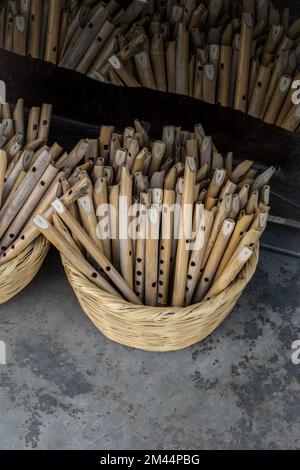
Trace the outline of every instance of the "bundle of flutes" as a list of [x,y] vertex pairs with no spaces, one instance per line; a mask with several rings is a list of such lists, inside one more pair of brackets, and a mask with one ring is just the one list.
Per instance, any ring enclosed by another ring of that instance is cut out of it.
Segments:
[[[69,154],[63,152],[63,148],[56,143],[49,147],[47,144],[51,118],[52,106],[48,104],[31,108],[27,122],[24,117],[24,101],[19,99],[13,111],[7,102],[0,106],[0,266],[15,258],[25,250],[40,234],[32,222],[33,215],[40,213],[51,219],[52,215],[51,203],[58,197],[62,197],[64,204],[72,204],[76,198],[81,196],[88,186],[89,182],[84,173],[79,173],[71,188],[70,193],[64,194],[62,190],[63,179],[68,178],[85,152],[86,146],[82,148],[77,147]],[[64,161],[68,158],[68,167],[64,167]],[[70,159],[70,154],[74,159],[74,164]]]
[[46,238],[56,246],[64,257],[92,282],[106,291],[134,303],[160,307],[171,306],[183,307],[211,298],[223,291],[233,282],[252,255],[266,226],[269,212],[270,180],[276,169],[270,168],[259,175],[253,166],[253,162],[246,160],[234,166],[232,152],[224,158],[217,151],[211,138],[206,135],[201,124],[195,125],[192,132],[183,130],[179,127],[167,126],[163,128],[161,140],[151,140],[145,125],[136,119],[133,127],[127,127],[120,133],[111,126],[101,126],[99,138],[80,141],[73,151],[64,159],[63,168],[78,166],[68,179],[63,181],[63,191],[67,193],[84,169],[89,184],[86,193],[68,208],[62,199],[53,201],[52,208],[55,213],[53,224],[40,213],[34,218],[35,225]]
[[91,0],[30,0],[9,0],[0,7],[0,47],[21,54],[44,59],[58,65],[80,72],[103,82],[132,87],[139,86],[191,96],[210,103],[234,108],[271,124],[275,124],[291,131],[300,130],[300,106],[297,100],[292,99],[294,93],[293,82],[300,79],[300,20],[291,20],[289,8],[279,12],[269,0],[148,0],[133,0],[128,7],[122,7],[122,2]]

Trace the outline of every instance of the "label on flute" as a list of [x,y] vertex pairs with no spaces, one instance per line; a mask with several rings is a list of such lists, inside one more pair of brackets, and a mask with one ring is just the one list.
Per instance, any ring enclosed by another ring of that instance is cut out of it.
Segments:
[[16,27],[18,31],[23,33],[25,30],[25,20],[23,16],[17,16],[15,19],[15,21]]
[[109,61],[114,68],[116,69],[120,69],[121,67],[121,63],[118,58],[114,55],[109,58]]

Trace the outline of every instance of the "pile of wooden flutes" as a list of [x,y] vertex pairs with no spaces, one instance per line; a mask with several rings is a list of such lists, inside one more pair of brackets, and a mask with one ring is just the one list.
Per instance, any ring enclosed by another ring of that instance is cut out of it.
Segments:
[[[53,201],[62,194],[61,184],[61,178],[69,175],[72,171],[72,165],[67,169],[62,166],[67,154],[63,154],[63,149],[56,143],[49,148],[47,144],[51,120],[52,106],[44,103],[41,107],[31,107],[27,123],[24,117],[24,102],[21,98],[12,112],[8,102],[0,106],[0,266],[20,255],[26,247],[40,235],[32,221],[32,217],[38,213],[47,211]],[[65,202],[73,201],[77,194],[76,190],[86,189],[87,183],[83,178],[77,185],[72,193],[65,196]]]
[[271,124],[276,124],[290,131],[300,130],[300,105],[291,101],[294,91],[291,84],[300,78],[300,19],[291,20],[289,9],[279,12],[269,0],[163,0],[134,0],[125,8],[115,0],[106,2],[97,0],[35,0],[27,1],[9,0],[0,7],[0,47],[35,58],[41,58],[64,67],[75,70],[104,82],[122,86],[136,87],[140,86],[187,95],[212,103],[216,103],[242,111]]
[[[45,216],[41,211],[34,219],[35,226],[49,241],[55,245],[64,257],[94,284],[115,296],[122,297],[135,304],[164,307],[169,305],[181,307],[190,305],[212,297],[223,291],[234,281],[257,247],[268,220],[270,188],[268,184],[275,170],[271,168],[260,174],[253,168],[253,162],[247,160],[233,166],[233,156],[230,152],[225,159],[217,151],[211,139],[198,123],[191,132],[172,126],[164,126],[161,140],[152,140],[141,122],[136,120],[133,127],[128,127],[120,134],[111,126],[101,126],[99,139],[83,139],[61,163],[64,169],[77,167],[68,178],[61,178],[63,194],[62,198],[55,200]],[[67,207],[64,199],[82,179],[88,182],[87,191]],[[55,214],[51,224],[53,210]]]

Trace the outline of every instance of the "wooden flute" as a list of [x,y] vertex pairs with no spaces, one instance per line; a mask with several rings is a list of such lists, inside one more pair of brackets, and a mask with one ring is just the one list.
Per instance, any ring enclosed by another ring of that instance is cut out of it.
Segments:
[[[19,254],[31,243],[38,237],[39,233],[38,229],[31,223],[18,237],[16,241],[6,250],[1,254],[0,259],[0,266],[15,258]],[[75,201],[85,193],[90,183],[84,174],[83,174],[69,191],[61,197],[62,202],[67,206],[74,203]],[[43,214],[43,217],[50,221],[52,217],[54,211],[52,207],[48,207]],[[51,205],[52,200],[47,201],[47,205]]]
[[196,181],[196,169],[195,160],[191,157],[186,157],[182,201],[181,207],[182,207],[180,219],[179,236],[177,251],[172,300],[172,306],[183,307],[185,302],[185,293],[186,279],[189,257],[189,243],[191,232],[192,206],[193,208],[194,198],[193,191]]
[[95,261],[96,261],[106,274],[117,287],[127,300],[136,304],[142,304],[139,298],[135,295],[133,291],[116,269],[108,258],[99,249],[97,245],[70,213],[61,201],[58,198],[52,205],[56,212],[67,226],[76,236]]
[[64,256],[73,264],[94,284],[105,291],[118,298],[120,298],[120,294],[97,272],[93,268],[77,250],[65,240],[45,218],[40,215],[36,215],[33,221],[39,232],[45,236],[60,252]]

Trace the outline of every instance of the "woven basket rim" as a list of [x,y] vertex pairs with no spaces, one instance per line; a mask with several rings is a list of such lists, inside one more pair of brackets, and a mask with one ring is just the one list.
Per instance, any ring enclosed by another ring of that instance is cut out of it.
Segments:
[[41,235],[31,243],[18,255],[15,258],[0,266],[0,304],[4,304],[24,289],[33,279],[39,270],[48,252],[50,245],[44,236]]
[[75,268],[62,256],[62,261],[68,279],[82,309],[99,331],[105,336],[116,343],[150,352],[168,352],[183,349],[201,341],[211,334],[225,319],[231,312],[246,286],[255,272],[259,256],[259,249],[258,247],[236,280],[223,292],[210,300],[184,308],[170,307],[154,307],[135,305],[106,293],[96,286]]
[[[209,311],[204,314],[208,314],[214,304],[221,305],[228,301],[228,297],[234,297],[237,291],[242,292],[251,279],[255,272],[259,257],[259,246],[258,246],[250,259],[246,264],[234,282],[225,290],[216,296],[208,300],[185,307],[173,307],[169,306],[165,307],[155,307],[133,304],[128,301],[109,294],[94,284],[81,273],[63,256],[61,256],[62,262],[71,285],[74,289],[73,283],[68,274],[68,270],[73,271],[79,278],[84,280],[84,285],[80,286],[84,292],[87,288],[89,289],[99,296],[99,302],[109,304],[110,308],[120,311],[127,311],[142,310],[146,313],[148,312],[152,314],[155,312],[162,314],[175,313],[182,316],[188,313],[189,315],[195,311],[207,307]],[[244,276],[248,270],[248,276]]]

